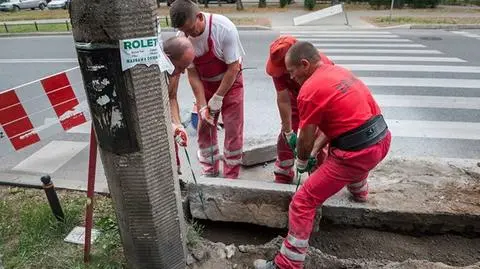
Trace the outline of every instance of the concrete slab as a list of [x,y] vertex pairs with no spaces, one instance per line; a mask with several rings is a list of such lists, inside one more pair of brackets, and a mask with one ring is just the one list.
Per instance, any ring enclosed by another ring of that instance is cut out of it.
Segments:
[[274,161],[277,155],[276,148],[276,141],[273,140],[269,141],[264,141],[257,143],[246,143],[246,145],[243,152],[242,163],[243,166],[251,166],[259,164],[263,164],[267,162]]
[[[323,218],[337,224],[345,224],[410,232],[433,232],[438,233],[450,231],[465,233],[480,233],[480,169],[474,160],[462,163],[452,160],[440,163],[427,159],[388,158],[373,171],[369,179],[370,197],[368,202],[362,204],[353,202],[345,188],[327,201],[323,207]],[[285,185],[273,183],[264,177],[270,173],[271,167],[256,167],[256,173],[249,174],[249,179],[230,180],[221,178],[200,178],[197,185],[189,183],[188,192],[192,217],[220,221],[253,223],[270,227],[287,228],[288,206],[295,189],[295,185]],[[205,207],[203,207],[198,195],[198,189],[203,193]]]

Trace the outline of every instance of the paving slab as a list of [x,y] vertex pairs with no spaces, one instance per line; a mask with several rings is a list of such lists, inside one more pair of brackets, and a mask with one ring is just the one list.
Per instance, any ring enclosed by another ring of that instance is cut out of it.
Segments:
[[[359,225],[357,226],[412,232],[439,232],[480,233],[480,169],[474,160],[468,163],[452,160],[441,163],[428,159],[388,158],[372,172],[369,178],[370,194],[368,203],[354,203],[345,188],[325,202],[322,217],[337,224]],[[191,215],[196,218],[219,221],[252,223],[277,228],[287,228],[288,206],[296,186],[273,183],[270,176],[272,164],[249,169],[243,179],[234,180],[202,177],[198,179],[198,185],[188,182]],[[203,206],[198,195],[199,189],[203,194]]]

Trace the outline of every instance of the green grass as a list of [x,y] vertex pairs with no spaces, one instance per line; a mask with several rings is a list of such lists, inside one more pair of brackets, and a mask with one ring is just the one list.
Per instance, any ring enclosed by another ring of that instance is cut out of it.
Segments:
[[[86,203],[86,196],[85,192],[57,191],[65,216],[65,223],[60,223],[54,218],[47,201],[44,191],[40,189],[33,189],[6,187],[0,186],[0,254],[3,254],[2,261],[5,269],[17,268],[28,269],[91,269],[95,268],[108,269],[125,268],[126,265],[117,222],[111,198],[99,195],[95,195],[94,214],[94,228],[100,230],[101,234],[94,243],[91,250],[91,262],[87,267],[83,262],[83,246],[62,241],[75,226],[83,226],[84,218],[84,207]],[[203,228],[200,224],[195,222],[187,225],[187,247],[194,248],[200,241]]]
[[81,226],[83,222],[85,200],[85,194],[74,192],[59,192],[60,199],[65,216],[65,223],[60,223],[53,217],[43,190],[12,188],[1,188],[0,193],[1,200],[0,205],[0,251],[3,255],[3,263],[6,269],[13,268],[31,269],[56,268],[61,269],[82,268],[123,268],[125,263],[123,255],[117,226],[111,200],[102,196],[96,196],[95,213],[95,228],[102,230],[102,234],[92,246],[92,261],[90,265],[85,267],[83,263],[83,246],[64,242],[63,240],[70,231],[76,226]]
[[[0,33],[18,33],[41,32],[64,32],[68,31],[66,23],[54,23],[50,24],[37,24],[38,28],[38,31],[34,24],[11,25],[7,25],[5,29],[5,25],[0,25]],[[69,23],[68,28],[71,32],[71,26]]]
[[368,21],[379,26],[395,25],[406,24],[480,24],[480,17],[410,17],[404,16],[406,17],[392,17],[391,22],[389,17],[371,17],[367,18]]

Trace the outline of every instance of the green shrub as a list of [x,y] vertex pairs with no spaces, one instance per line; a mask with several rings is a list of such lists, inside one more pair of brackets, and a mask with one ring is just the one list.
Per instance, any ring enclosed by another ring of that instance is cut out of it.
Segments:
[[[391,0],[369,0],[368,2],[371,7],[375,9],[381,9],[379,8],[389,9],[391,6]],[[395,9],[399,9],[403,8],[405,4],[405,0],[395,0],[394,3],[394,7]]]
[[316,0],[304,0],[304,4],[305,8],[307,8],[309,10],[313,10],[315,6],[316,2]]
[[259,2],[258,7],[260,8],[264,8],[268,5],[266,5],[266,0],[259,0]]
[[280,0],[280,7],[283,8],[287,5],[289,4],[290,0]]

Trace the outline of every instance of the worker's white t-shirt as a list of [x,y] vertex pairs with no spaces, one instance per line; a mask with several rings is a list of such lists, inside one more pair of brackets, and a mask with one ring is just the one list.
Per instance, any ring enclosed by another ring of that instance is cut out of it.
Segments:
[[[211,37],[214,43],[214,54],[221,60],[228,64],[230,64],[238,60],[242,61],[242,56],[246,54],[242,46],[236,26],[226,17],[215,13],[212,20],[212,28]],[[205,29],[201,35],[197,37],[188,37],[194,47],[196,56],[203,56],[208,50],[209,21],[212,14],[201,12],[204,16],[206,25]],[[180,36],[186,36],[183,32],[179,31],[176,35]],[[193,62],[190,67],[194,67]]]

